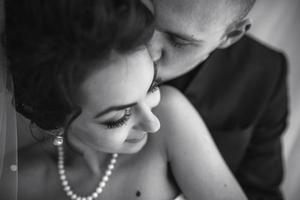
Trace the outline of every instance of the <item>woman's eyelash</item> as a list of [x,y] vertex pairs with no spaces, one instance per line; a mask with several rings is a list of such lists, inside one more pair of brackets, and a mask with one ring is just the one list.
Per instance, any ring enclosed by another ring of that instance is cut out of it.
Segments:
[[120,118],[120,119],[113,121],[108,121],[103,124],[109,129],[118,128],[124,125],[130,118],[132,114],[131,109],[132,108],[127,108],[126,110],[125,108],[125,112],[123,116],[123,117]]
[[[125,111],[124,115],[120,119],[113,121],[108,121],[104,123],[103,124],[109,129],[118,128],[124,125],[130,118],[132,114],[131,108],[126,108]],[[148,92],[148,93],[152,93],[156,92],[159,88],[160,82],[159,80],[154,80],[152,84]]]
[[152,84],[148,92],[149,93],[154,93],[155,92],[159,89],[160,83],[158,80],[155,80]]

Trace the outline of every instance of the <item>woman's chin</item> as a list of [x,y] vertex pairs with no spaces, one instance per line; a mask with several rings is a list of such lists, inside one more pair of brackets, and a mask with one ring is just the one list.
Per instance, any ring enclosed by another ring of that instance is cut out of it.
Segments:
[[144,134],[146,135],[142,138],[138,140],[126,140],[124,144],[124,152],[120,152],[120,153],[129,154],[133,154],[138,152],[146,145],[148,138],[148,134]]

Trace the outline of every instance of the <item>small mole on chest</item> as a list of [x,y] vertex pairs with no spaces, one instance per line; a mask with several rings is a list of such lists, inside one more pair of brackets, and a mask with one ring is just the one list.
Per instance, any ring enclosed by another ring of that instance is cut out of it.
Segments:
[[136,196],[139,197],[141,196],[141,192],[139,190],[136,192]]

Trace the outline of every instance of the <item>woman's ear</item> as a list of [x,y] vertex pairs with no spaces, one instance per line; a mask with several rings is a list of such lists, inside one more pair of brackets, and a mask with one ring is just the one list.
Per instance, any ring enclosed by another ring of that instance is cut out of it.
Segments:
[[248,19],[250,18],[246,18],[241,21],[237,23],[232,26],[230,26],[226,32],[221,40],[220,44],[219,44],[218,48],[226,48],[230,46],[236,42],[243,37],[246,32],[251,28],[252,24],[252,20]]

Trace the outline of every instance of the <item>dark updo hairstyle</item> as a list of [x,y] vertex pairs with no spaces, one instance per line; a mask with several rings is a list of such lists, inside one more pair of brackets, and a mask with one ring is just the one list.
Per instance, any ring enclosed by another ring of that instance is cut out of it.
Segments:
[[6,0],[5,10],[6,14],[5,43],[10,70],[13,75],[16,107],[17,111],[29,119],[43,130],[52,130],[68,126],[72,120],[80,114],[80,108],[76,105],[74,95],[79,85],[95,67],[92,63],[108,59],[112,51],[122,54],[130,53],[148,42],[152,35],[154,26],[154,20],[151,12],[138,0]]

